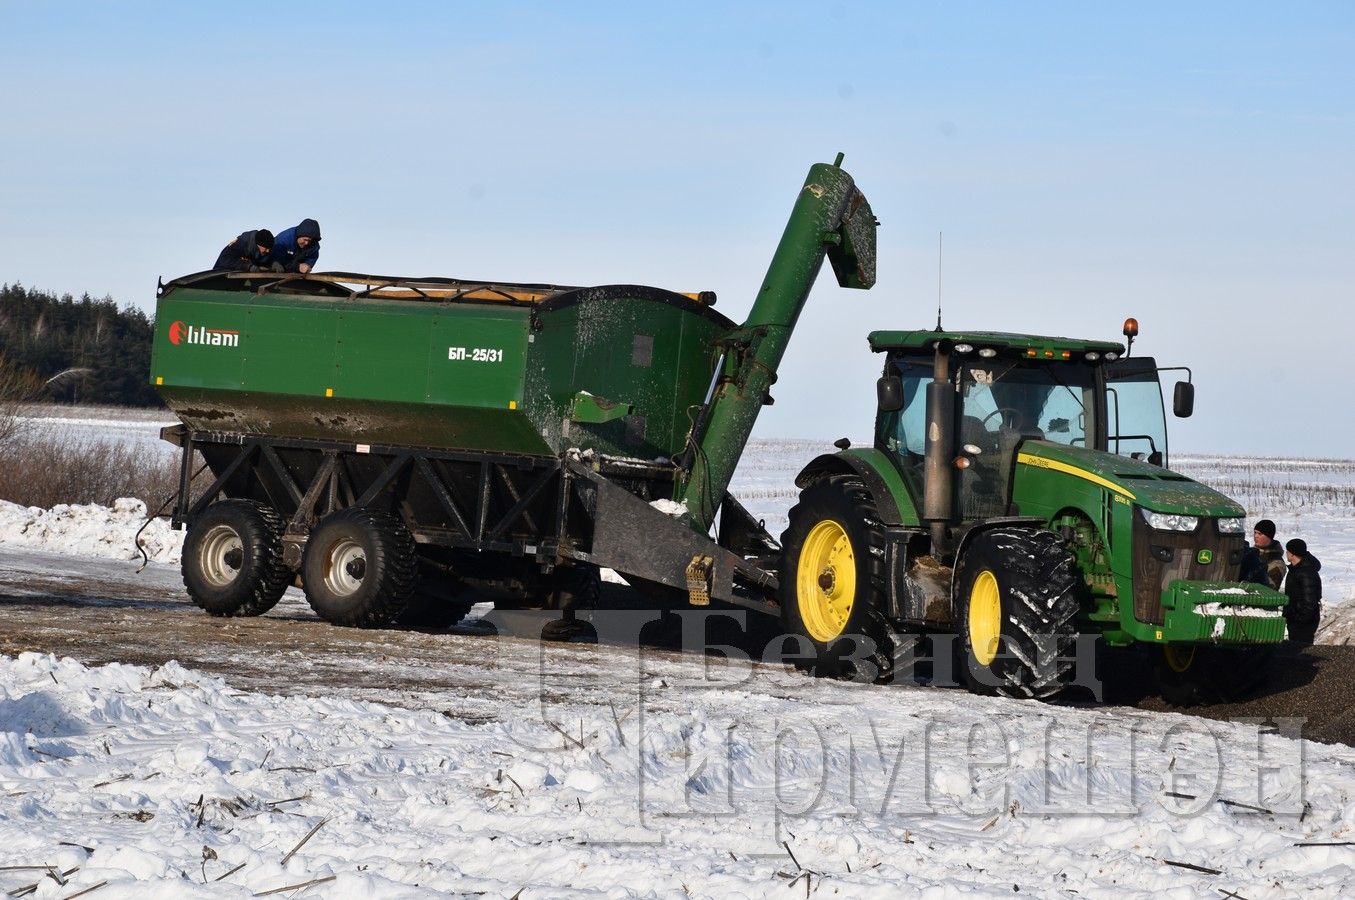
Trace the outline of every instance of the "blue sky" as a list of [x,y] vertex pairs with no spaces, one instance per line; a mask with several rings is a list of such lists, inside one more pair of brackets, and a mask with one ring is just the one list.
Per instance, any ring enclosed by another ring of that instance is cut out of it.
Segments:
[[868,330],[931,325],[936,289],[936,232],[945,231],[946,325],[1115,338],[1125,315],[1142,321],[1141,352],[1196,369],[1197,415],[1175,425],[1174,449],[1355,456],[1348,371],[1355,293],[1355,4],[889,4],[555,4],[355,3],[239,5],[160,3],[0,3],[0,185],[0,280],[152,306],[156,278],[203,269],[239,230],[319,218],[325,234],[321,269],[578,284],[632,282],[720,293],[720,309],[737,320],[747,311],[807,166],[840,151],[882,221],[878,288],[868,293],[841,291],[826,277],[812,295],[758,434],[831,438],[869,434],[879,362],[865,347]]

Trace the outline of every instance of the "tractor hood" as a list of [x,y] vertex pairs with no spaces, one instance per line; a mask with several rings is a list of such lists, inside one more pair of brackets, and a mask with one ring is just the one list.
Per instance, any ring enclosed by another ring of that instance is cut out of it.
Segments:
[[1239,517],[1245,515],[1245,509],[1227,496],[1188,477],[1145,462],[1105,452],[1038,440],[1028,440],[1022,444],[1018,456],[1018,464],[1055,470],[1102,485],[1136,504],[1154,511],[1206,517]]

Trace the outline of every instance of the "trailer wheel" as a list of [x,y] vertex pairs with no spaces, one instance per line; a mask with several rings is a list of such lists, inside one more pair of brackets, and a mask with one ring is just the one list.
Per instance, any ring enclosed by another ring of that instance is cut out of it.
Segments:
[[1045,529],[999,527],[975,536],[960,558],[956,574],[955,616],[965,660],[963,674],[971,692],[1021,698],[1050,698],[1062,690],[1073,674],[1073,652],[1077,635],[1074,620],[1079,608],[1073,557],[1056,533]]
[[284,564],[281,538],[283,527],[281,517],[271,508],[247,500],[224,500],[209,505],[192,523],[185,538],[181,561],[181,570],[185,587],[193,603],[213,616],[227,617],[260,615],[275,606],[288,586],[292,571]]
[[400,519],[362,508],[352,507],[329,515],[316,526],[308,539],[302,566],[304,589],[310,605],[321,618],[333,624],[369,628],[385,626],[401,614],[408,603],[417,581],[417,556],[413,539]]
[[854,475],[831,475],[806,487],[789,515],[789,526],[782,536],[781,597],[782,624],[787,633],[809,643],[812,653],[795,661],[795,666],[818,676],[845,678],[865,682],[889,681],[894,669],[894,638],[886,620],[887,594],[885,585],[883,528],[868,488]]
[[473,604],[465,601],[450,599],[442,595],[416,590],[412,595],[397,621],[399,625],[411,628],[421,628],[441,630],[457,625],[469,612]]
[[1181,707],[1233,702],[1260,688],[1269,678],[1277,652],[1274,645],[1231,647],[1204,645],[1164,645],[1148,647],[1153,663],[1153,671],[1160,696],[1171,705]]

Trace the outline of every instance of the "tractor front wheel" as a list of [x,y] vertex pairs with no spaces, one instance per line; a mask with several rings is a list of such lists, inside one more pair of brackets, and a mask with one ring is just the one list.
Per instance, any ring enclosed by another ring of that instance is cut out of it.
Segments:
[[798,503],[789,513],[789,528],[782,534],[781,603],[783,629],[809,645],[810,653],[798,655],[795,665],[816,675],[870,682],[889,680],[894,671],[894,640],[886,619],[887,601],[884,570],[884,529],[869,491],[857,476],[835,475],[814,482],[802,492]]
[[1235,647],[1204,645],[1164,645],[1150,647],[1148,651],[1153,660],[1153,669],[1159,694],[1170,705],[1184,707],[1233,702],[1255,691],[1265,683],[1271,672],[1276,654],[1275,645],[1262,645]]
[[1075,619],[1078,607],[1073,557],[1053,531],[1002,526],[976,535],[964,549],[956,574],[957,593],[955,611],[965,659],[963,673],[970,690],[975,693],[1042,699],[1055,696],[1071,679],[1076,638]]

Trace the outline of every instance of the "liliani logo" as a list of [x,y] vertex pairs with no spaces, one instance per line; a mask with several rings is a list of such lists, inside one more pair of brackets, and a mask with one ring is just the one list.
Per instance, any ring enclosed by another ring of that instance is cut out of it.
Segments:
[[174,321],[169,328],[168,336],[171,344],[177,346],[183,344],[230,347],[237,347],[239,343],[239,331],[235,330],[211,328],[189,325],[181,321]]

